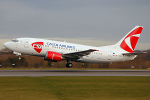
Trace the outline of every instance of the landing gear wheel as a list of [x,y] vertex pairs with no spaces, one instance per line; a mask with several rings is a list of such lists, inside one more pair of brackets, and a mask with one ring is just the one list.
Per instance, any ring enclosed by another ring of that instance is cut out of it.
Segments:
[[72,68],[73,66],[73,64],[71,63],[67,63],[66,66],[68,68]]
[[19,57],[18,60],[21,60],[23,58]]

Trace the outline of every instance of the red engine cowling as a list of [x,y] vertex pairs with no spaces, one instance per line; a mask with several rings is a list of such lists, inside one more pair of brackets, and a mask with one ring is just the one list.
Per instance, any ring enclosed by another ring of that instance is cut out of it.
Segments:
[[46,55],[44,59],[44,60],[51,61],[61,61],[62,55],[62,54],[55,52],[51,51],[47,51]]

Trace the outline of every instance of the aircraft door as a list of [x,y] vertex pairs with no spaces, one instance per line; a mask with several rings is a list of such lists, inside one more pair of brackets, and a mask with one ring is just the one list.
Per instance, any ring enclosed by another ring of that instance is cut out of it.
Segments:
[[25,48],[29,48],[29,39],[25,39],[25,43],[24,46]]

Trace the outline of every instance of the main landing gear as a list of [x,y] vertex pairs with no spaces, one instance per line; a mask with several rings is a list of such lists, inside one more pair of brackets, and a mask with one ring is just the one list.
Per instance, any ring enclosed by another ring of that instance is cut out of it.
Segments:
[[68,59],[66,66],[68,68],[72,68],[73,66],[72,62],[71,64],[69,60]]
[[73,64],[71,63],[67,63],[66,66],[68,68],[72,68],[73,66]]

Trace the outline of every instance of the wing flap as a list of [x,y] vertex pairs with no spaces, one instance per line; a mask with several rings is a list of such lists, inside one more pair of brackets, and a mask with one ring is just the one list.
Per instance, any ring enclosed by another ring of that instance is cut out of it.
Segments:
[[94,49],[90,49],[88,50],[82,51],[70,53],[68,53],[61,55],[65,58],[72,59],[78,59],[82,57],[90,54],[92,52],[97,51],[99,51]]

